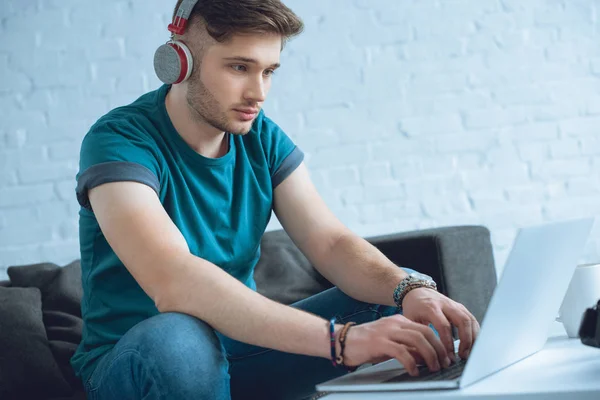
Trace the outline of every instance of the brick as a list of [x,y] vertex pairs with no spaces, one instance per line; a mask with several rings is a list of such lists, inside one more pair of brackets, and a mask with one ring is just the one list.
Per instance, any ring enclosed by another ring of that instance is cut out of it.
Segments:
[[409,219],[424,216],[423,211],[418,201],[412,200],[408,200],[385,202],[381,207],[385,216],[388,220]]
[[4,137],[4,143],[7,148],[12,149],[17,149],[22,147],[26,144],[27,137],[25,129],[17,129],[7,133],[3,135]]
[[17,185],[18,181],[16,173],[16,171],[8,170],[0,170],[0,187],[13,186]]
[[463,191],[465,187],[462,178],[455,174],[447,176],[430,176],[419,178],[406,179],[402,182],[406,190],[406,197],[410,199],[413,198],[439,198],[448,195],[448,193],[455,193]]
[[571,178],[567,180],[566,185],[566,192],[568,196],[580,197],[591,196],[600,196],[600,174],[596,173],[591,176]]
[[377,204],[366,204],[358,206],[359,217],[359,221],[364,224],[368,223],[371,224],[376,223],[380,223],[388,220],[388,218],[385,214],[382,207]]
[[398,161],[391,162],[391,176],[393,179],[402,180],[413,178],[416,176],[422,176],[424,172],[424,165],[423,161],[421,157],[413,156],[408,156],[400,158]]
[[424,137],[417,137],[419,138],[401,139],[394,139],[373,143],[370,144],[372,157],[377,160],[386,159],[393,161],[395,161],[407,155],[414,154],[432,154],[434,151],[434,143],[430,138]]
[[484,214],[493,212],[507,207],[508,202],[502,189],[498,188],[486,189],[472,190],[468,192],[469,201],[475,211]]
[[50,160],[61,161],[74,160],[78,160],[81,145],[81,141],[77,140],[78,141],[65,142],[61,142],[54,144],[48,146],[48,152]]
[[[27,49],[19,56],[18,63],[18,67],[31,78],[36,88],[50,88],[69,87],[73,88],[86,85],[91,79],[90,68],[80,62],[86,58],[83,50],[74,49],[67,52],[54,52],[41,48],[37,48],[34,50]],[[77,64],[77,68],[72,67]]]
[[2,76],[2,85],[0,85],[0,93],[5,93],[10,94],[15,92],[22,93],[28,93],[32,88],[32,82],[27,75],[19,71],[17,71],[5,65],[0,64],[0,76]]
[[328,171],[327,176],[328,181],[332,188],[340,188],[348,186],[356,185],[359,181],[357,172],[355,168],[351,167],[346,167],[344,168],[339,168],[333,169]]
[[492,148],[485,152],[485,163],[492,167],[501,167],[504,165],[512,165],[519,164],[520,160],[515,147],[512,143],[501,143],[501,144]]
[[474,152],[466,153],[468,152],[461,152],[454,156],[455,169],[458,171],[474,170],[472,169],[478,170],[482,167],[485,161],[485,154]]
[[471,36],[466,40],[465,45],[465,53],[470,54],[480,53],[487,54],[492,49],[499,49],[499,42],[495,35],[482,33],[478,33],[478,34]]
[[507,206],[498,209],[494,212],[488,213],[482,217],[482,221],[485,226],[489,227],[491,231],[509,229],[515,229],[524,226],[529,226],[538,225],[546,222],[545,219],[542,206],[538,204],[531,204],[529,205]]
[[538,122],[534,123],[530,123],[523,125],[507,127],[501,131],[501,137],[511,140],[518,143],[525,142],[549,141],[558,139],[559,135],[559,124],[556,122]]
[[519,185],[508,187],[504,189],[507,198],[510,203],[522,205],[537,204],[542,204],[546,198],[546,185],[539,182],[532,182],[526,185]]
[[400,183],[396,182],[389,182],[391,183],[379,184],[370,186],[365,188],[365,192],[364,197],[366,203],[379,203],[381,202],[402,199],[406,197],[406,191]]
[[549,220],[558,220],[580,218],[585,218],[594,215],[600,215],[600,204],[597,200],[597,196],[586,196],[584,197],[571,197],[564,199],[548,201],[544,206],[544,212]]
[[600,155],[600,138],[592,137],[587,138],[580,139],[581,147],[581,155]]
[[425,117],[402,118],[400,122],[402,131],[409,136],[424,135],[437,135],[442,134],[457,133],[463,130],[461,117],[457,114],[442,114],[438,115],[432,115]]
[[578,137],[586,137],[589,135],[596,135],[600,134],[600,116],[591,116],[593,117],[577,118],[572,118],[564,120],[559,122],[560,131],[563,135],[567,136]]
[[67,201],[53,200],[35,206],[35,211],[40,221],[43,221],[52,226],[57,226],[66,221],[72,221],[77,219],[77,214],[72,212]]
[[476,17],[479,19],[483,16],[501,11],[502,9],[498,0],[480,0],[474,3],[462,0],[445,0],[440,3],[440,9],[444,15],[448,15],[448,13],[457,13],[457,15],[465,15],[471,17]]
[[375,163],[373,164],[367,164],[363,166],[360,170],[360,181],[366,188],[372,185],[387,184],[391,184],[393,181],[391,174],[390,167],[388,163]]
[[532,172],[532,177],[538,179],[547,180],[566,177],[581,176],[587,176],[591,171],[591,164],[590,160],[573,158],[574,159],[560,159],[550,160],[537,165],[533,165]]
[[433,156],[426,156],[422,158],[423,167],[423,171],[425,175],[447,175],[451,173],[455,170],[456,163],[455,162],[455,157],[451,155],[435,155]]
[[74,178],[78,170],[74,164],[62,162],[60,163],[54,163],[30,165],[19,168],[18,173],[21,182],[26,184],[50,182],[62,179]]
[[582,151],[579,141],[575,139],[563,139],[550,144],[550,156],[553,158],[562,158],[575,157],[581,155]]
[[[398,63],[393,61],[383,62],[365,66],[361,69],[363,76],[363,82],[360,86],[362,96],[365,96],[372,101],[376,101],[382,97],[392,98],[398,94],[407,83],[410,77],[409,73],[405,72],[397,72],[401,70]],[[345,78],[350,82],[357,80],[354,76]],[[343,81],[339,84],[346,84],[347,82]],[[348,73],[341,73],[342,77]]]
[[448,36],[455,37],[470,36],[476,32],[476,26],[474,22],[464,18],[459,18],[450,20],[441,13],[435,13],[429,14],[427,23],[417,24],[414,27],[416,41],[427,39]]
[[461,172],[464,187],[471,191],[482,187],[490,188],[499,187],[503,188],[509,186],[525,184],[530,182],[529,172],[527,166],[522,164],[512,164],[487,170],[473,171],[467,171]]
[[68,221],[64,221],[60,224],[59,229],[60,239],[63,240],[78,239],[79,235],[79,230],[78,221],[75,219]]
[[412,96],[412,93],[426,94],[433,93],[454,93],[463,91],[468,82],[468,74],[464,72],[448,72],[450,73],[430,74],[415,74],[412,79],[407,85],[407,90],[409,95]]
[[3,246],[18,246],[42,243],[53,240],[53,231],[51,227],[39,223],[34,225],[13,225],[8,228],[0,230],[0,244]]
[[436,137],[436,148],[439,153],[452,153],[462,151],[487,151],[497,144],[496,131],[492,130],[482,131],[473,132],[458,134],[450,134]]
[[534,85],[521,85],[517,86],[493,88],[492,95],[495,103],[501,106],[528,105],[537,104],[549,104],[553,101],[550,94],[547,90],[540,90],[540,88]]
[[49,201],[55,198],[55,195],[51,184],[45,184],[41,185],[34,185],[14,187],[9,187],[0,189],[0,207],[10,207],[37,204]]
[[6,208],[0,211],[0,217],[5,223],[7,227],[26,226],[31,226],[41,223],[40,219],[34,208],[25,206],[25,207],[10,208]]
[[466,91],[462,90],[454,93],[446,92],[434,92],[426,94],[420,93],[414,93],[410,98],[410,117],[421,116],[427,116],[433,114],[456,113],[463,112],[470,110],[485,108],[489,108],[494,105],[493,101],[489,94],[481,90],[473,91]]
[[[354,68],[348,68],[342,71],[336,69],[307,71],[305,72],[307,80],[316,88],[321,89],[317,92],[311,93],[311,100],[309,107],[326,107],[338,105],[347,99],[352,99],[361,97],[366,89],[365,85],[361,85],[361,71],[358,66]],[[351,63],[348,65],[360,65],[360,63]],[[376,91],[373,87],[369,86],[369,90]]]
[[392,26],[376,23],[378,22],[366,20],[367,21],[363,21],[364,29],[358,30],[350,28],[350,39],[353,45],[357,47],[370,46],[377,46],[389,44],[405,43],[411,40],[411,33],[409,25]]
[[463,215],[470,212],[472,209],[468,200],[464,194],[454,196],[447,196],[443,198],[426,198],[421,201],[424,216],[437,219],[441,217],[447,217],[453,215]]
[[325,148],[317,150],[310,161],[310,167],[315,168],[327,166],[335,166],[348,165],[365,162],[368,158],[368,153],[363,145],[347,145],[342,148]]
[[[34,144],[28,141],[32,137],[45,133],[48,126],[45,115],[40,111],[33,111],[13,109],[12,110],[5,119],[4,117],[2,122],[8,135],[25,135],[27,140],[26,144]],[[22,131],[24,133],[18,133],[18,131]]]
[[71,179],[73,180],[59,181],[55,183],[56,192],[59,199],[66,201],[70,201],[76,198],[75,189],[77,184],[75,179]]
[[364,203],[366,198],[366,188],[362,186],[353,186],[351,187],[347,187],[341,190],[341,194],[342,204],[346,206],[350,206]]
[[413,42],[405,44],[404,46],[408,61],[428,61],[449,58],[460,57],[465,55],[462,42],[459,38],[445,37],[432,40],[422,40],[418,42]]
[[494,109],[473,110],[465,113],[465,128],[470,130],[503,127],[521,124],[526,122],[528,117],[527,113],[521,108],[516,108],[509,110],[502,108],[498,108]]
[[17,170],[22,167],[30,165],[35,162],[43,161],[46,157],[45,151],[42,147],[26,146],[19,149],[8,149],[4,150],[0,149],[0,170],[17,169]]

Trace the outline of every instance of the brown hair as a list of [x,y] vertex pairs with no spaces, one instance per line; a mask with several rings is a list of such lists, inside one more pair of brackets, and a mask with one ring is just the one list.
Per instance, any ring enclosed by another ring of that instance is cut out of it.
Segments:
[[[193,9],[190,19],[190,23],[196,23],[199,16],[203,21],[209,35],[218,42],[225,42],[233,35],[237,33],[272,33],[281,35],[283,43],[302,32],[303,28],[303,22],[296,14],[279,0],[199,0]],[[178,0],[174,12],[174,18],[183,0]]]

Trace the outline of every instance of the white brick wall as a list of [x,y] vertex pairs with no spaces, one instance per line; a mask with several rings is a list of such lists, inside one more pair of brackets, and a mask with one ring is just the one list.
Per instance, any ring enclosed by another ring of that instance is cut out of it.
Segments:
[[[286,0],[287,4],[305,20],[307,30],[285,48],[266,110],[303,149],[314,180],[326,202],[348,226],[363,236],[444,225],[485,224],[492,231],[497,264],[502,266],[518,227],[580,216],[596,216],[600,211],[600,39],[596,0],[326,0]],[[48,260],[62,264],[78,257],[77,206],[74,191],[80,141],[91,124],[103,113],[159,86],[152,69],[153,50],[168,38],[166,28],[174,1],[154,0],[2,0],[0,16],[0,280],[9,265]],[[595,228],[581,261],[600,261],[600,230]],[[275,220],[268,229],[278,228]]]

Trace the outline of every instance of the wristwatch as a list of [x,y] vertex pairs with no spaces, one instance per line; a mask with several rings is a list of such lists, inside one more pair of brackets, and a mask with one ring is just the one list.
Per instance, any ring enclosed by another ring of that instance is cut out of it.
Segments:
[[417,272],[412,272],[405,278],[400,282],[394,291],[393,297],[395,303],[398,308],[402,308],[402,302],[405,296],[412,290],[418,288],[423,288],[423,287],[432,289],[437,291],[437,285],[431,276]]

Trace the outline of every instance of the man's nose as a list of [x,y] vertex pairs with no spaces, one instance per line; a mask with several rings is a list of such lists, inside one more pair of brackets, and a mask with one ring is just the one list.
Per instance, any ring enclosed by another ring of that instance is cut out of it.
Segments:
[[252,79],[247,88],[245,95],[246,99],[251,100],[255,102],[264,102],[266,97],[266,90],[264,81],[262,77]]

